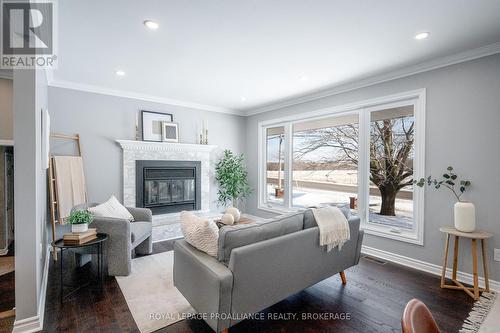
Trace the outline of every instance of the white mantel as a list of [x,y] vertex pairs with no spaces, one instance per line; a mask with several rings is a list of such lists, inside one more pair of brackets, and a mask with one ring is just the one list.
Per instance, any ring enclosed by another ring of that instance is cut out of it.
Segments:
[[123,151],[123,201],[125,206],[136,206],[136,160],[165,160],[188,161],[201,161],[201,212],[209,212],[210,201],[210,153],[218,146],[212,145],[189,144],[183,143],[173,143],[153,142],[126,140],[116,140],[120,145]]

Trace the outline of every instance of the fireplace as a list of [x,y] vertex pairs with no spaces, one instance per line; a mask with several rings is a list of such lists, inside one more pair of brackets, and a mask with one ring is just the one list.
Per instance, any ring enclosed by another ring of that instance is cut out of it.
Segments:
[[201,161],[169,161],[147,160],[136,160],[136,207],[144,207],[152,210],[153,214],[162,214],[179,212],[185,210],[200,210],[201,204]]

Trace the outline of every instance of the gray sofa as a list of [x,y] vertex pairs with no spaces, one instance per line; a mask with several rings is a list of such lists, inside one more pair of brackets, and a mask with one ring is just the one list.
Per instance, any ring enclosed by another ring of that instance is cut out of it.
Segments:
[[[97,228],[97,232],[107,233],[109,237],[105,244],[105,255],[107,259],[108,267],[108,275],[115,276],[125,276],[130,274],[131,268],[132,251],[135,250],[135,253],[143,255],[151,254],[153,250],[152,245],[152,213],[150,209],[142,208],[127,207],[127,210],[131,213],[134,218],[133,222],[123,219],[103,217],[94,217],[93,221],[88,228]],[[98,205],[94,203],[76,206],[72,210],[81,210]],[[81,253],[79,259],[81,265],[90,260],[89,256]]]
[[244,315],[260,311],[320,281],[338,273],[344,278],[343,271],[359,262],[363,231],[359,229],[360,221],[358,217],[348,216],[350,228],[350,240],[346,242],[340,251],[336,248],[327,253],[324,246],[319,246],[319,230],[311,210],[278,217],[268,221],[251,225],[225,226],[219,230],[218,258],[214,258],[194,248],[184,240],[176,241],[174,245],[174,284],[197,312],[206,315],[206,323],[217,332],[224,331],[239,322]]

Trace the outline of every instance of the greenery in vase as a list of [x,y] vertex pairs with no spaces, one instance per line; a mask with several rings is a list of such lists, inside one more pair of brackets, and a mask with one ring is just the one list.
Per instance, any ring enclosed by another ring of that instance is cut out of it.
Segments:
[[243,163],[244,159],[244,154],[235,155],[229,150],[225,150],[222,157],[216,165],[215,169],[216,173],[215,178],[219,186],[218,195],[218,201],[221,205],[226,206],[231,203],[233,207],[236,207],[238,200],[245,197],[251,193],[251,189],[247,181],[247,171]]
[[89,224],[92,222],[93,218],[92,214],[89,212],[85,210],[80,210],[76,211],[73,211],[70,215],[68,219],[68,223],[71,224]]
[[[441,179],[432,179],[431,175],[427,179],[423,178],[413,181],[417,186],[422,187],[427,183],[427,185],[432,186],[436,189],[443,187],[449,189],[453,194],[456,198],[459,203],[461,200],[461,196],[463,195],[467,188],[471,186],[471,182],[468,180],[459,180],[457,175],[453,171],[453,167],[449,166],[446,173],[443,174]],[[456,189],[457,184],[460,186]]]

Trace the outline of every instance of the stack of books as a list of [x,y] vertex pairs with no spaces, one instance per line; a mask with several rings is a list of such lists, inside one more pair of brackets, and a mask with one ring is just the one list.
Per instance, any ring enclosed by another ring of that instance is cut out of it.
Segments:
[[97,238],[97,232],[95,228],[91,228],[86,231],[87,232],[77,233],[72,233],[64,234],[63,236],[63,240],[65,245],[80,245],[88,242],[92,240]]

